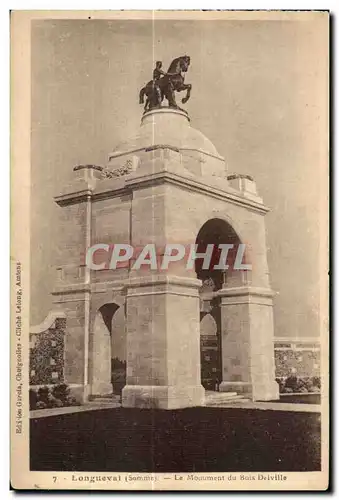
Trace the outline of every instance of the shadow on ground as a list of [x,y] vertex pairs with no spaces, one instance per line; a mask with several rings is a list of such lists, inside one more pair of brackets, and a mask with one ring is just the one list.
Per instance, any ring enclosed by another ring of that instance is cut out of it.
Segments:
[[31,470],[53,471],[167,472],[290,471],[311,471],[320,470],[320,415],[316,413],[269,411],[227,408],[191,408],[180,410],[149,410],[118,408],[55,416],[31,420],[30,432],[31,446]]

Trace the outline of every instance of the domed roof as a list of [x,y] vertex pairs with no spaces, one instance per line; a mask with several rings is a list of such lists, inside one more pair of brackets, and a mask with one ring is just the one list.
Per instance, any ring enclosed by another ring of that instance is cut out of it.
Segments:
[[158,108],[145,113],[142,118],[139,131],[136,135],[121,143],[111,153],[110,158],[118,155],[151,147],[155,145],[164,145],[171,146],[183,151],[188,150],[193,150],[202,152],[216,157],[221,158],[212,142],[199,131],[192,127],[187,113],[182,110],[171,108]]

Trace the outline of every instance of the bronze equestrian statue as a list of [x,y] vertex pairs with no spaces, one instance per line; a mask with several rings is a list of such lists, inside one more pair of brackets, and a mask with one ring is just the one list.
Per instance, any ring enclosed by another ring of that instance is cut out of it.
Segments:
[[144,111],[147,111],[152,109],[161,107],[161,103],[165,97],[168,101],[169,107],[180,109],[176,103],[175,96],[175,92],[187,91],[186,96],[182,99],[182,103],[186,103],[190,97],[192,86],[193,85],[184,83],[185,74],[188,70],[190,63],[190,57],[185,55],[177,58],[173,60],[168,69],[167,73],[161,70],[162,64],[161,60],[156,62],[156,66],[153,72],[153,79],[145,86],[140,90],[139,97],[139,103],[144,104],[144,98],[146,95],[146,101]]

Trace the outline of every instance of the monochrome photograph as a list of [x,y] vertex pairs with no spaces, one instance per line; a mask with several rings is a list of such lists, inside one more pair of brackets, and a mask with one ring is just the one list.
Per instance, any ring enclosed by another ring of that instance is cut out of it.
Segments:
[[144,11],[14,11],[11,18],[13,113],[12,157],[11,346],[11,478],[14,489],[151,490],[327,490],[329,454],[328,199],[329,161],[329,11]]

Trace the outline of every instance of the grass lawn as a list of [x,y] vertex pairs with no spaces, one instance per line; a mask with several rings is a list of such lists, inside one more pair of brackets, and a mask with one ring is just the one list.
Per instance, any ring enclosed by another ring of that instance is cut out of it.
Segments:
[[284,471],[309,471],[320,470],[320,414],[312,413],[224,408],[190,408],[179,410],[158,410],[117,408],[54,416],[31,420],[30,428],[31,450],[31,470],[52,471],[171,472]]

